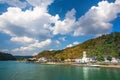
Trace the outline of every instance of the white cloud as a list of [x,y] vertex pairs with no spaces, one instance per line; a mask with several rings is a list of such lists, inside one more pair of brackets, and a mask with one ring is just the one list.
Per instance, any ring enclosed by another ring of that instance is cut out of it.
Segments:
[[35,56],[39,53],[36,52],[34,52],[32,56]]
[[9,53],[9,50],[7,49],[1,49],[0,52],[4,52]]
[[26,44],[24,43],[33,43],[38,42],[38,40],[24,36],[22,37],[12,37],[10,40],[14,42],[22,43]]
[[1,31],[12,36],[30,36],[44,38],[49,38],[51,36],[50,31],[47,27],[46,29],[46,25],[50,24],[51,22],[51,15],[46,12],[42,11],[41,8],[37,7],[33,9],[33,11],[31,10],[23,11],[19,8],[8,8],[8,11],[4,13],[1,15],[0,16],[0,31]]
[[49,51],[53,51],[55,49],[49,49]]
[[73,31],[74,27],[75,23],[74,25],[75,21],[75,13],[76,13],[75,9],[70,10],[72,11],[68,11],[66,15],[64,20],[62,21],[59,20],[55,22],[55,26],[53,28],[53,34],[56,34],[54,35],[59,34],[66,34],[72,31]]
[[[34,50],[39,48],[39,49],[49,45],[51,43],[51,39],[47,39],[50,38],[53,36],[51,30],[51,25],[49,24],[54,23],[56,22],[54,21],[57,21],[59,17],[58,15],[54,16],[50,15],[47,10],[48,4],[49,6],[52,2],[52,0],[45,0],[47,1],[41,0],[27,0],[27,4],[30,4],[35,7],[33,9],[29,9],[24,11],[19,7],[9,7],[7,8],[7,12],[4,12],[4,13],[0,15],[0,32],[7,34],[12,37],[11,38],[10,41],[16,42],[22,44],[20,43],[24,43],[25,44],[20,46],[22,47],[18,48],[15,49],[11,51],[14,51],[12,52],[22,51],[24,53],[23,51],[29,51]],[[10,5],[14,6],[13,2],[11,1]],[[3,2],[8,3],[8,1],[6,0],[6,1]],[[36,3],[40,4],[38,7]],[[41,41],[43,42],[38,42]]]
[[40,7],[46,10],[47,10],[48,5],[49,5],[54,1],[52,0],[27,0],[23,1],[17,0],[0,0],[0,3],[4,3],[2,4],[6,3],[11,6],[16,7],[23,8],[27,7],[27,5],[31,6],[30,5],[34,7]]
[[66,47],[71,47],[75,45],[78,45],[80,43],[77,41],[73,42],[72,44],[68,44]]
[[[0,0],[1,3],[6,3],[15,7],[9,7],[7,10],[7,12],[1,14],[0,17],[0,32],[7,34],[10,36],[11,36],[11,41],[15,42],[19,43],[18,42],[22,43],[21,41],[28,43],[25,47],[25,45],[15,49],[12,51],[29,51],[34,50],[37,48],[42,48],[50,44],[51,44],[51,39],[47,39],[53,37],[54,37],[54,35],[60,34],[64,35],[74,33],[73,35],[75,36],[92,34],[95,35],[99,35],[101,34],[110,32],[112,25],[110,22],[116,18],[117,18],[117,14],[120,13],[120,0],[116,0],[114,3],[110,3],[106,1],[102,1],[98,3],[98,6],[94,6],[90,8],[88,12],[87,12],[81,17],[76,21],[75,14],[76,13],[75,9],[71,9],[73,10],[67,12],[65,16],[65,19],[61,20],[60,19],[60,18],[57,13],[56,16],[51,16],[53,15],[49,14],[47,9],[49,4],[50,5],[53,1],[54,0],[26,0],[25,2],[21,2],[18,0]],[[27,6],[27,4],[34,6],[33,9],[29,9],[24,11],[20,8],[23,8]],[[60,39],[56,41],[56,44],[60,44],[60,41],[65,41],[65,37],[61,38],[57,38]],[[71,44],[67,45],[67,47],[71,47],[76,44],[78,44],[78,42],[74,42]],[[55,26],[53,25],[50,24],[55,24]]]
[[0,0],[0,3],[6,3],[10,5],[11,6],[22,8],[25,8],[26,6],[26,2],[22,2],[19,0]]
[[120,0],[116,0],[115,3],[119,5],[120,4]]
[[14,49],[13,48],[12,52],[24,51],[23,52],[27,51],[31,51],[37,49],[38,48],[42,48],[51,44],[52,40],[51,42],[51,39],[47,39],[47,40],[40,42],[36,42],[25,47],[22,47]]
[[99,2],[97,7],[95,6],[91,7],[91,8],[86,14],[79,18],[79,19],[76,23],[77,26],[75,32],[74,30],[74,35],[76,36],[80,35],[84,35],[93,34],[93,35],[107,33],[111,31],[112,25],[110,22],[116,18],[117,18],[117,14],[120,13],[120,1],[118,0],[114,3],[110,3],[106,1]]
[[[52,37],[51,26],[50,24],[53,23],[55,23],[56,19],[57,21],[59,17],[58,15],[54,16],[50,15],[47,10],[48,5],[49,5],[54,1],[52,0],[27,0],[28,4],[29,2],[30,4],[36,6],[32,9],[34,10],[29,10],[29,9],[25,11],[21,11],[23,10],[17,7],[9,7],[6,12],[1,15],[0,16],[0,32],[2,32],[7,34],[11,36],[22,37],[24,36],[37,38],[42,39],[46,39]],[[7,0],[4,1],[2,0],[2,2],[7,2]],[[37,6],[37,4],[40,4],[40,6]]]
[[62,20],[58,20],[55,22],[55,26],[53,28],[53,33],[54,35],[61,34],[69,34],[73,32],[74,37],[75,36],[84,35],[98,35],[107,33],[111,32],[112,26],[113,26],[111,22],[112,21],[119,16],[116,15],[119,13],[120,13],[120,0],[116,0],[115,2],[111,3],[110,3],[107,1],[102,1],[98,3],[98,6],[92,6],[89,10],[89,11],[84,14],[86,15],[81,16],[76,22],[75,13],[76,12],[73,8],[70,12],[69,10],[66,15],[64,20],[60,21]]
[[54,0],[26,0],[29,4],[35,7],[41,7],[45,9],[47,9],[47,6],[51,4],[53,1]]
[[78,45],[79,43],[80,42],[77,41],[73,42],[73,45]]
[[65,47],[72,47],[74,45],[71,44],[69,44]]

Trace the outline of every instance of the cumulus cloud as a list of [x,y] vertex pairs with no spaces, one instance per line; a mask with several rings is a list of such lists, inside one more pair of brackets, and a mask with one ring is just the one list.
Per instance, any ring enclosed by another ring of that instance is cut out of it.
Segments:
[[72,31],[74,36],[85,35],[99,35],[111,32],[112,27],[113,25],[111,24],[111,20],[112,21],[118,17],[118,13],[120,13],[120,0],[116,0],[115,2],[110,3],[107,1],[102,1],[98,3],[98,6],[93,6],[88,10],[89,11],[84,14],[86,15],[81,16],[76,22],[75,13],[76,13],[75,9],[73,9],[70,11],[68,11],[66,15],[64,20],[60,21],[62,20],[57,20],[55,23],[55,25],[53,29],[53,33],[54,35],[61,34],[70,34]]
[[75,13],[76,13],[75,9],[70,10],[72,11],[68,11],[66,15],[64,20],[63,21],[59,20],[55,22],[55,25],[53,29],[53,33],[54,35],[61,34],[66,34],[74,30],[75,20]]
[[35,52],[31,55],[35,56],[39,53]]
[[78,45],[80,43],[77,41],[73,42],[72,44],[68,44],[66,47],[71,47],[75,45]]
[[23,1],[19,0],[0,0],[0,3],[4,3],[3,4],[5,3],[11,6],[16,7],[22,8],[26,8],[28,5],[32,7],[32,6],[35,7],[40,7],[46,10],[47,10],[48,5],[49,5],[54,1],[52,0],[27,0]]
[[14,42],[22,43],[26,44],[27,43],[33,43],[38,42],[38,40],[24,36],[22,37],[12,37],[10,40]]
[[73,45],[78,45],[79,43],[80,42],[77,41],[73,42]]
[[[64,35],[73,33],[74,36],[85,35],[93,34],[94,35],[99,35],[101,34],[110,32],[113,25],[110,22],[119,16],[116,15],[119,13],[120,13],[120,0],[116,0],[115,2],[111,3],[110,3],[106,1],[102,1],[98,3],[98,6],[92,6],[89,10],[89,11],[84,14],[86,15],[84,15],[77,20],[76,19],[75,15],[76,11],[77,10],[73,9],[72,10],[67,12],[64,19],[62,21],[57,13],[55,16],[54,16],[48,13],[48,5],[49,5],[54,1],[52,0],[27,0],[23,2],[22,2],[18,0],[0,0],[0,3],[6,3],[12,6],[13,7],[8,7],[7,12],[1,14],[0,17],[0,32],[7,34],[12,37],[11,38],[10,41],[16,42],[19,43],[28,43],[25,47],[25,45],[20,47],[13,50],[11,51],[27,51],[34,50],[37,48],[42,48],[48,45],[52,42],[50,38],[54,37],[54,36],[59,34]],[[32,9],[27,9],[23,11],[22,8],[24,8],[28,5],[27,4],[31,5],[34,8]],[[58,38],[60,39],[56,41],[56,44],[60,44],[60,41],[65,41],[65,37],[63,38]],[[74,42],[74,43],[67,45],[67,47],[70,47],[74,45],[78,44],[78,42]]]
[[11,6],[22,8],[25,8],[27,3],[26,2],[22,2],[19,0],[0,0],[0,3],[4,3],[2,4],[6,3],[10,5]]
[[47,38],[51,36],[50,31],[46,26],[47,24],[48,26],[51,22],[51,15],[46,12],[42,11],[42,9],[38,7],[34,8],[32,12],[32,10],[23,11],[19,8],[12,8],[12,7],[7,9],[9,10],[1,15],[0,16],[0,31],[1,31],[12,36],[32,36]]
[[120,4],[120,0],[116,0],[115,2],[116,4]]
[[39,42],[35,42],[35,43],[29,45],[29,46],[17,48],[12,50],[12,52],[25,51],[23,52],[27,51],[31,51],[36,49],[37,48],[42,48],[51,44],[52,40],[51,42],[51,39],[47,39],[47,40]]
[[[51,26],[50,24],[53,23],[55,23],[56,19],[57,21],[59,17],[58,15],[54,16],[50,15],[47,11],[48,4],[49,5],[54,1],[52,0],[27,0],[26,2],[30,4],[35,6],[31,11],[30,9],[23,11],[18,7],[8,7],[7,12],[6,12],[1,15],[0,16],[0,32],[6,33],[7,34],[11,36],[15,36],[20,37],[24,36],[37,38],[42,39],[46,39],[52,37]],[[1,2],[7,2],[7,0],[3,1]],[[37,4],[40,4],[40,6],[37,6]],[[18,1],[20,0],[16,0]]]
[[47,9],[45,8],[53,2],[53,0],[52,0],[26,0],[29,4],[35,7],[41,7]]
[[85,35],[94,34],[92,35],[107,33],[111,31],[112,26],[113,26],[110,22],[116,18],[117,18],[117,14],[120,13],[120,1],[118,0],[117,0],[113,3],[110,3],[106,1],[99,2],[98,5],[99,6],[95,6],[91,7],[91,9],[81,17],[79,19],[76,23],[76,28],[74,32],[75,37],[76,36],[81,35]]
[[68,44],[66,47],[68,48],[74,46],[72,44]]
[[7,49],[1,49],[0,52],[4,52],[9,53],[9,50]]
[[[58,21],[59,16],[58,15],[54,16],[50,15],[47,10],[48,5],[50,5],[51,4],[53,0],[27,0],[25,1],[26,3],[31,5],[34,6],[33,9],[30,9],[23,11],[20,6],[18,7],[17,8],[18,4],[14,5],[14,0],[9,3],[10,0],[1,0],[2,3],[6,3],[15,7],[8,7],[7,10],[7,12],[4,12],[4,13],[0,15],[0,32],[7,34],[12,37],[11,38],[10,41],[16,42],[21,44],[22,43],[27,45],[23,45],[19,48],[16,48],[12,50],[13,52],[20,51],[29,51],[34,50],[38,48],[44,48],[42,47],[47,46],[51,43],[51,39],[47,39],[52,37],[51,27],[51,23],[54,23],[57,19]],[[15,1],[17,2],[20,0]]]

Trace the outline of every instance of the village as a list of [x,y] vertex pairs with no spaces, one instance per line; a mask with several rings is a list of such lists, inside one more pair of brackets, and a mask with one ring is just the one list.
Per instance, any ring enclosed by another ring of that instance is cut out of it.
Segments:
[[60,64],[58,65],[65,64],[75,65],[82,66],[92,66],[107,65],[120,65],[120,58],[111,57],[111,59],[109,59],[106,57],[105,56],[103,61],[99,61],[95,58],[89,57],[87,57],[87,52],[85,51],[83,51],[83,57],[82,58],[70,59],[66,59],[64,60],[60,59],[56,59],[54,60],[48,59],[44,57],[40,57],[40,58],[36,60],[36,58],[30,58],[26,61],[31,62],[33,62],[43,64]]

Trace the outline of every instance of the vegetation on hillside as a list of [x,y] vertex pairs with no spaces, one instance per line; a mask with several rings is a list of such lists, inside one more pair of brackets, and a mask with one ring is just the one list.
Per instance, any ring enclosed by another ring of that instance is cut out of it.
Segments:
[[[67,59],[69,58],[70,59],[83,57],[82,56],[83,51],[86,51],[89,58],[90,57],[96,57],[98,59],[103,60],[103,57],[108,57],[108,56],[116,57],[120,57],[120,32],[116,32],[109,34],[100,36],[100,37],[94,39],[90,39],[90,40],[84,42],[84,43],[68,48],[62,50],[52,51],[44,50],[46,51],[41,52],[37,55],[34,57],[38,58],[41,57],[45,57],[51,59]],[[110,61],[110,57],[109,58]]]
[[0,52],[0,61],[4,61],[11,60],[16,60],[15,57],[10,54],[2,52]]

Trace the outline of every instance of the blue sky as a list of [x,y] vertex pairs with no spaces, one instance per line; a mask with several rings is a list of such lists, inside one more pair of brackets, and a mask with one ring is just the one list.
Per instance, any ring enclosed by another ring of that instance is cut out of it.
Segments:
[[0,0],[0,51],[10,52],[11,54],[16,55],[34,55],[41,51],[46,50],[54,50],[63,49],[67,47],[71,47],[73,46],[81,43],[92,38],[95,38],[102,35],[103,34],[109,34],[112,32],[120,32],[120,0],[109,0],[105,1],[101,0]]

